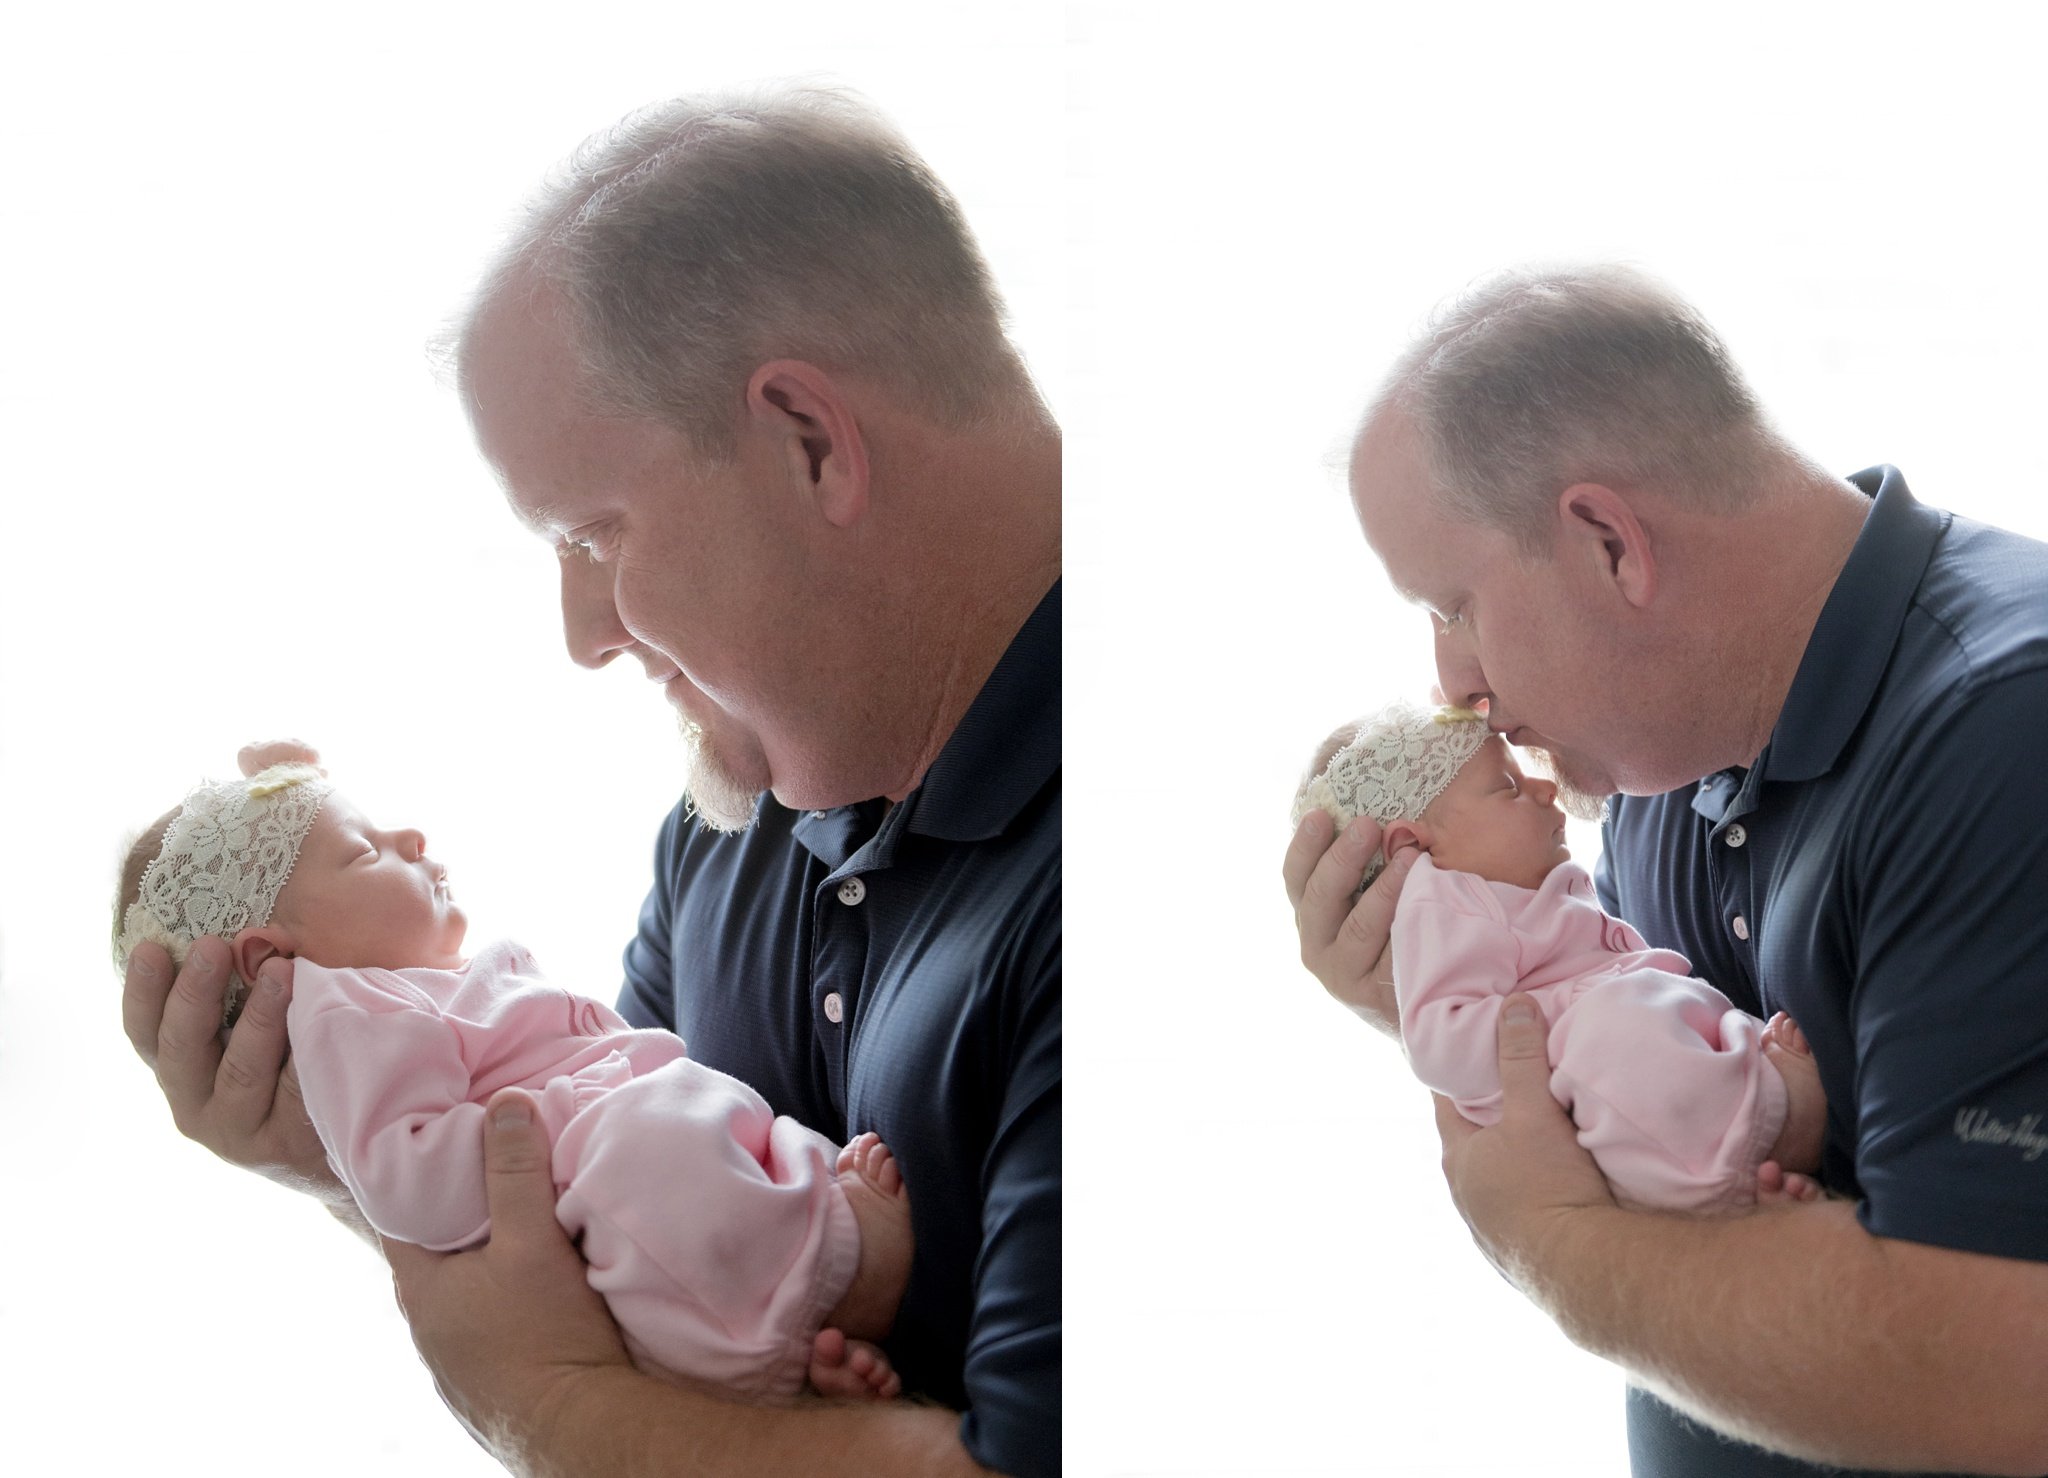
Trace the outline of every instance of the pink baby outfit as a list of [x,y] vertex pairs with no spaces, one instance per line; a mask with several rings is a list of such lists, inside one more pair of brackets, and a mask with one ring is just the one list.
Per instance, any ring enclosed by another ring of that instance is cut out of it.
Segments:
[[513,1085],[535,1091],[552,1145],[558,1221],[580,1241],[591,1285],[604,1295],[637,1363],[751,1392],[794,1393],[802,1387],[813,1337],[851,1283],[858,1262],[859,1230],[834,1170],[838,1147],[791,1119],[776,1117],[751,1087],[688,1060],[681,1038],[665,1031],[632,1028],[608,1006],[547,984],[524,949],[504,941],[481,950],[463,970],[332,969],[297,961],[287,1027],[306,1105],[333,1164],[373,1226],[384,1235],[442,1251],[477,1244],[489,1233],[482,1155],[483,1105],[496,1090]]
[[1788,1096],[1780,1075],[1762,1054],[1762,1024],[1697,977],[1683,955],[1650,948],[1634,929],[1602,911],[1585,869],[1561,862],[1535,891],[1437,867],[1426,853],[1417,860],[1401,891],[1392,935],[1403,1041],[1416,1074],[1475,1123],[1492,1124],[1500,1117],[1497,1023],[1504,997],[1517,990],[1529,992],[1546,1017],[1552,1093],[1573,1115],[1580,1143],[1594,1156],[1620,1202],[1642,1207],[1705,1212],[1754,1202],[1757,1169],[1785,1123]]

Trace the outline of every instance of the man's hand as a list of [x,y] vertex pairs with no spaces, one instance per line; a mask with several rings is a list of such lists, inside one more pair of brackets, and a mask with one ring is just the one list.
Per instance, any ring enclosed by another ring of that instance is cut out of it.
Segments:
[[291,961],[279,958],[266,961],[224,1048],[219,1035],[231,966],[227,947],[210,935],[195,942],[184,967],[174,974],[167,951],[151,942],[135,949],[125,973],[122,1022],[133,1047],[155,1074],[180,1132],[225,1160],[333,1204],[349,1201],[307,1114],[288,1055],[286,1015],[291,989]]
[[263,770],[275,765],[287,763],[303,763],[318,767],[320,762],[318,750],[301,740],[287,738],[269,741],[258,741],[245,746],[237,753],[238,767],[245,777],[253,777]]
[[1395,1036],[1399,1030],[1391,950],[1391,929],[1398,896],[1418,852],[1407,846],[1398,851],[1362,896],[1358,893],[1368,865],[1381,845],[1381,828],[1371,818],[1358,818],[1338,836],[1330,816],[1318,810],[1305,815],[1284,858],[1283,879],[1295,916],[1302,961],[1332,995],[1378,1029]]
[[478,1441],[514,1471],[580,1380],[594,1372],[632,1368],[620,1335],[602,1299],[588,1284],[583,1260],[556,1219],[548,1140],[536,1122],[531,1098],[521,1090],[504,1089],[492,1098],[485,1120],[485,1171],[491,1233],[483,1248],[442,1254],[387,1239],[383,1243],[402,1310],[445,1403]]
[[1540,1303],[1544,1301],[1532,1284],[1545,1240],[1576,1210],[1616,1205],[1592,1156],[1578,1144],[1572,1120],[1551,1093],[1546,1024],[1538,1006],[1524,995],[1509,996],[1500,1014],[1498,1032],[1503,1117],[1485,1129],[1466,1120],[1447,1097],[1436,1096],[1436,1117],[1443,1144],[1443,1164],[1454,1202],[1483,1252],[1509,1280]]

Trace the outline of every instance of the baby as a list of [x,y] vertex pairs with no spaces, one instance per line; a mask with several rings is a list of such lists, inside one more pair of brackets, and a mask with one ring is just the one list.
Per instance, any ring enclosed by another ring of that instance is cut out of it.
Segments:
[[909,1207],[896,1161],[872,1133],[842,1148],[769,1108],[746,1084],[692,1062],[674,1033],[633,1028],[608,1006],[548,984],[522,948],[500,941],[464,958],[465,918],[419,832],[377,828],[308,763],[276,764],[247,780],[202,786],[141,837],[128,858],[118,907],[117,966],[145,939],[162,944],[179,964],[200,935],[226,938],[238,984],[230,991],[229,1020],[262,963],[274,955],[295,960],[287,1030],[307,1110],[335,1169],[380,1234],[442,1251],[486,1241],[489,1229],[482,1155],[484,1103],[503,1086],[531,1089],[551,1142],[558,1220],[580,1246],[590,1282],[605,1298],[641,1368],[760,1394],[794,1394],[808,1381],[825,1395],[893,1397],[901,1384],[873,1342],[889,1332],[912,1261]]
[[1417,1075],[1476,1124],[1497,1122],[1501,1100],[1496,1037],[1499,1008],[1510,992],[1529,992],[1546,1018],[1552,1089],[1623,1205],[1702,1212],[1748,1205],[1764,1199],[1813,1198],[1826,1109],[1818,1070],[1804,1037],[1782,1012],[1767,1024],[1737,1009],[1673,951],[1649,949],[1638,932],[1602,911],[1587,872],[1570,861],[1554,784],[1524,775],[1507,743],[1469,709],[1424,710],[1399,702],[1328,737],[1297,794],[1292,819],[1323,808],[1343,827],[1362,815],[1383,826],[1382,852],[1367,871],[1367,883],[1403,845],[1421,850],[1399,897],[1392,933],[1393,973],[1403,1043]]

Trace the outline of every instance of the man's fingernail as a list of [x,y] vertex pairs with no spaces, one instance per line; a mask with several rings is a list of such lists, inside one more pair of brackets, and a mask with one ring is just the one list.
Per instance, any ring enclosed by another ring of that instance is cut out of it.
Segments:
[[1513,996],[1503,1006],[1503,1020],[1512,1024],[1534,1024],[1539,1018],[1538,1007],[1524,996]]
[[491,1110],[491,1120],[494,1126],[501,1127],[523,1126],[531,1123],[530,1107],[524,1099],[514,1098],[499,1104]]

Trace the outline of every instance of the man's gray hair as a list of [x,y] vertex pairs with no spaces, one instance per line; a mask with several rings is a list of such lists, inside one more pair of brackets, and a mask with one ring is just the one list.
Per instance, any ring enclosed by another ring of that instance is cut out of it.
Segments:
[[1422,337],[1397,361],[1365,418],[1368,425],[1388,407],[1406,413],[1417,428],[1438,494],[1452,513],[1508,531],[1532,551],[1547,542],[1557,494],[1579,481],[1653,489],[1688,499],[1696,507],[1730,512],[1750,499],[1776,459],[1799,455],[1779,440],[1721,340],[1698,312],[1660,283],[1626,266],[1592,265],[1512,269],[1483,280],[1438,310]]
[[785,356],[877,382],[934,422],[958,428],[1020,414],[1033,422],[1045,415],[1026,371],[1005,336],[1003,302],[954,198],[904,140],[863,101],[846,92],[814,87],[775,87],[744,95],[681,98],[642,109],[586,141],[545,185],[479,293],[476,310],[529,274],[562,290],[572,313],[590,401],[599,410],[653,417],[678,427],[706,456],[729,456],[748,378],[760,364]]

